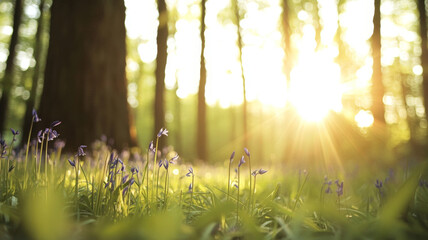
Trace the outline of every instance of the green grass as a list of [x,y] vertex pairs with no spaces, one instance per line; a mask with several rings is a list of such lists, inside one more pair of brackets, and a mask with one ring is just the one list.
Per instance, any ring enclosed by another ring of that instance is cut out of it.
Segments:
[[[229,156],[224,156],[224,161],[217,166],[199,165],[193,166],[194,174],[186,177],[190,164],[180,161],[176,164],[170,164],[167,172],[163,166],[159,168],[157,163],[165,159],[171,159],[176,153],[172,151],[156,159],[154,166],[153,153],[144,152],[138,160],[130,160],[133,153],[126,152],[121,154],[125,171],[121,171],[121,162],[114,165],[117,155],[101,142],[97,142],[87,149],[86,156],[79,157],[63,154],[59,148],[40,158],[43,165],[37,164],[35,152],[40,153],[41,144],[31,147],[26,157],[26,149],[17,154],[6,155],[1,160],[0,239],[7,239],[211,239],[381,239],[411,239],[428,237],[428,185],[420,186],[419,182],[428,178],[425,174],[426,163],[416,163],[409,169],[398,168],[375,171],[366,162],[359,166],[350,164],[340,171],[324,172],[314,167],[306,171],[279,163],[275,166],[259,166],[256,159],[252,159],[252,165],[269,170],[266,174],[258,175],[250,189],[249,165],[244,163],[240,168],[239,190],[232,185],[238,182],[238,176],[234,171],[239,161],[233,161],[228,187]],[[338,196],[335,180],[344,181],[343,195]],[[331,193],[326,193],[327,186],[324,179],[326,174],[327,180],[332,180]],[[375,187],[376,178],[384,182],[381,190]],[[16,167],[10,173],[5,170],[8,163]],[[132,175],[131,167],[138,167],[140,173]],[[75,168],[69,164],[68,159],[74,160]],[[189,185],[193,181],[193,189],[189,192]],[[244,151],[238,151],[237,156],[244,155]],[[145,168],[148,155],[150,164]],[[42,147],[45,153],[46,141]],[[121,180],[128,174],[126,181]],[[44,165],[47,158],[49,165]]]

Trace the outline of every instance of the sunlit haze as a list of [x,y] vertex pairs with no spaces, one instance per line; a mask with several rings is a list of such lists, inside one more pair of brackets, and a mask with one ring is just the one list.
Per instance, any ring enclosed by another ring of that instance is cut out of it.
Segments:
[[[363,0],[347,1],[339,17],[336,0],[321,0],[319,4],[319,13],[322,26],[320,46],[316,46],[314,20],[309,10],[315,7],[307,1],[297,13],[300,29],[291,36],[296,55],[296,61],[292,70],[290,89],[287,89],[287,80],[283,71],[284,53],[280,29],[281,9],[279,1],[266,1],[262,7],[255,0],[244,3],[245,15],[241,22],[243,41],[243,60],[247,97],[248,102],[257,101],[268,107],[281,108],[289,102],[294,106],[303,119],[310,121],[319,121],[330,111],[342,112],[342,97],[355,96],[356,106],[365,110],[369,109],[371,103],[366,96],[371,86],[372,63],[369,40],[373,29],[372,23],[373,9],[372,2]],[[209,106],[218,105],[224,108],[242,103],[243,99],[241,72],[238,59],[236,24],[230,18],[230,0],[207,1],[206,27],[206,51],[205,55],[207,72],[206,101]],[[175,25],[168,41],[168,57],[165,82],[168,89],[173,89],[178,82],[177,96],[183,98],[197,93],[199,80],[200,42],[200,10],[199,1],[191,0],[168,0],[168,9],[176,9]],[[158,22],[155,1],[126,0],[127,12],[126,25],[129,39],[140,39],[137,51],[143,63],[151,64],[156,58],[156,33]],[[342,29],[342,40],[349,46],[356,68],[353,74],[344,75],[336,61],[339,52],[337,42],[335,38],[339,24]],[[382,20],[382,35],[393,37],[399,35],[412,42],[418,35],[414,32],[403,29],[385,16]],[[390,64],[397,55],[403,54],[397,45],[385,49],[382,59],[382,64]],[[391,14],[393,6],[388,2],[381,7],[382,14]],[[354,118],[360,126],[366,126],[366,121],[359,112],[360,116]],[[410,14],[404,12],[403,23],[415,21]],[[411,68],[416,75],[420,75],[422,71],[418,63]],[[395,121],[390,116],[389,121]]]

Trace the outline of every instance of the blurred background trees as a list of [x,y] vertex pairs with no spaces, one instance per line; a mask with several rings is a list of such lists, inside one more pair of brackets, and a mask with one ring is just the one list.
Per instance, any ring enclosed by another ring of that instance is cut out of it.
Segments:
[[[246,145],[261,161],[281,160],[302,162],[311,159],[325,161],[349,159],[361,154],[376,160],[382,154],[385,161],[407,156],[421,157],[427,155],[427,106],[428,84],[426,71],[428,59],[426,16],[426,6],[423,0],[406,1],[378,0],[285,0],[277,1],[255,0],[198,0],[152,0],[142,1],[134,0],[99,2],[73,1],[76,13],[68,1],[60,1],[65,15],[59,15],[59,4],[50,0],[22,0],[22,20],[16,20],[21,0],[5,0],[0,3],[0,71],[1,83],[0,120],[4,136],[8,138],[8,128],[23,129],[26,135],[32,107],[40,110],[40,117],[45,121],[63,120],[60,132],[70,145],[90,142],[104,134],[122,147],[131,146],[136,142],[145,148],[161,127],[166,127],[171,134],[167,144],[176,147],[185,158],[217,162]],[[387,154],[379,149],[380,145],[389,150]]]

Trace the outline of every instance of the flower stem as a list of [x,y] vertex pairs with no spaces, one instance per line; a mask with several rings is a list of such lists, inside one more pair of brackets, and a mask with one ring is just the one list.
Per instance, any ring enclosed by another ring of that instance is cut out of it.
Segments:
[[75,165],[75,190],[76,202],[77,220],[78,222],[80,219],[79,202],[78,190],[78,186],[79,170],[80,163],[79,162],[79,158],[77,158]]
[[167,186],[169,174],[168,174],[169,172],[167,168],[166,170],[165,182],[165,186],[164,201],[164,209],[166,209],[167,205],[167,196],[168,192],[167,188],[168,190]]
[[227,200],[229,200],[230,192],[230,177],[231,165],[231,161],[229,161],[229,165],[228,176],[228,185],[227,196]]
[[249,190],[250,194],[249,197],[249,202],[248,206],[249,208],[252,201],[252,180],[251,175],[252,177],[251,172],[252,174],[251,163],[251,158],[252,157],[248,156],[249,170],[249,177],[250,183]]
[[155,200],[154,196],[155,197],[154,193],[155,175],[155,168],[157,159],[157,155],[158,147],[159,137],[157,137],[156,140],[155,152],[153,168],[152,177],[152,202],[153,204]]
[[236,225],[238,225],[239,221],[239,200],[240,196],[239,192],[241,191],[239,191],[240,185],[240,167],[238,167],[238,181],[237,196],[237,201],[236,216],[237,214],[236,219]]
[[29,150],[30,144],[31,135],[33,126],[34,117],[33,115],[32,119],[29,132],[28,136],[26,152],[24,166],[25,170],[25,174],[24,179],[26,179],[27,171],[27,162]]
[[[147,153],[147,158],[146,162],[145,171],[144,169],[147,178],[146,187],[147,204],[147,214],[149,214],[149,205],[150,207],[149,198],[149,169],[148,162],[149,164],[150,149]],[[144,176],[143,178],[143,182],[144,182]],[[141,184],[143,185],[143,183]]]

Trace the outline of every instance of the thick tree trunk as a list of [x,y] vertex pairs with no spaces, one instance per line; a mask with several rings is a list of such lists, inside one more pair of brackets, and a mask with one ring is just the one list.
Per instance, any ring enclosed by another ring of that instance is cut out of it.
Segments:
[[246,88],[246,81],[244,71],[243,60],[242,55],[243,43],[240,24],[241,18],[239,11],[239,7],[238,0],[233,0],[234,7],[234,11],[237,29],[237,42],[239,53],[239,59],[241,71],[241,76],[243,84],[243,104],[242,106],[243,110],[242,115],[243,113],[243,145],[244,147],[248,147],[248,141],[249,135],[248,137],[247,116],[247,109]]
[[206,75],[206,70],[204,54],[205,52],[205,24],[206,6],[205,8],[206,0],[201,0],[201,29],[200,33],[201,41],[200,71],[200,77],[199,86],[198,99],[197,128],[198,126],[197,133],[197,157],[202,160],[207,160],[207,141],[206,118],[206,106],[205,97]]
[[[41,55],[43,43],[42,38],[42,34],[44,30],[44,22],[43,18],[44,10],[45,0],[41,0],[39,4],[39,10],[40,14],[39,18],[37,22],[37,28],[34,41],[34,52],[33,56],[36,62],[33,70],[32,83],[30,93],[30,97],[26,103],[26,110],[24,118],[24,122],[22,127],[23,131],[23,136],[22,134],[24,140],[28,138],[31,123],[32,119],[32,109],[35,108],[35,104],[38,84],[39,84],[40,73],[41,63]],[[27,141],[21,141],[22,146]]]
[[9,53],[8,57],[6,61],[6,66],[2,83],[2,87],[3,89],[0,101],[0,136],[5,128],[6,118],[11,90],[13,85],[13,80],[14,62],[16,55],[15,49],[18,42],[19,29],[22,20],[23,0],[16,0],[15,3],[13,21],[13,31],[10,42],[9,47]]
[[[156,79],[155,94],[154,112],[155,118],[155,122],[154,137],[161,128],[165,128],[165,108],[164,104],[165,84],[165,73],[167,58],[167,49],[168,27],[168,16],[166,4],[165,0],[158,0],[157,3],[158,3],[159,21],[157,36],[157,51],[156,66],[155,75]],[[164,145],[166,138],[161,138],[161,142],[160,146]]]
[[372,112],[376,123],[385,124],[385,110],[383,100],[384,92],[384,88],[382,80],[381,61],[381,36],[380,32],[381,28],[381,23],[380,8],[381,0],[375,0],[374,5],[374,9],[373,26],[374,24],[373,35],[371,36],[371,40],[373,63],[372,86]]
[[123,148],[135,144],[135,137],[130,135],[130,126],[129,107],[127,101],[127,84],[125,71],[126,61],[126,34],[124,22],[125,18],[125,8],[123,0],[90,0],[53,0],[51,11],[50,40],[45,71],[44,88],[41,100],[40,115],[47,127],[53,120],[61,120],[62,124],[58,127],[58,131],[66,142],[66,147],[73,150],[81,144],[89,144],[104,134],[114,140],[114,147]]
[[422,53],[421,54],[421,64],[423,68],[423,90],[424,104],[426,117],[428,120],[428,64],[428,56],[427,35],[426,10],[425,0],[418,0],[418,4],[419,19],[421,42]]

